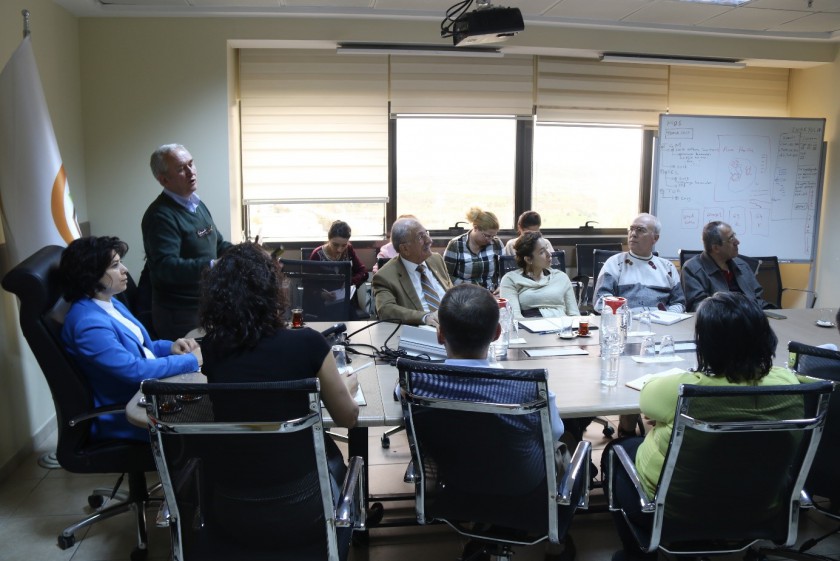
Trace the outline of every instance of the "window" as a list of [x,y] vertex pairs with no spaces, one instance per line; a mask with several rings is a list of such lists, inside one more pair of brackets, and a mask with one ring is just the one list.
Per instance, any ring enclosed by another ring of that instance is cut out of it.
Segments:
[[532,186],[532,208],[541,213],[543,228],[576,228],[591,220],[597,221],[600,228],[622,227],[630,223],[639,211],[639,198],[644,132],[642,127],[592,126],[539,123],[535,126]]
[[432,230],[444,230],[464,220],[469,207],[477,206],[497,215],[502,229],[514,228],[514,176],[516,156],[516,119],[512,117],[504,118],[412,117],[398,116],[396,130],[396,163],[398,196],[396,214],[415,214],[426,228]]

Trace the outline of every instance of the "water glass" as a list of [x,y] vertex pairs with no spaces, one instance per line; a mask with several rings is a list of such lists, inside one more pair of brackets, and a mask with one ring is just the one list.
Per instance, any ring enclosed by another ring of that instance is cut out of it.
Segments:
[[571,339],[575,337],[573,330],[573,318],[566,316],[562,316],[557,318],[560,325],[559,337],[565,339]]
[[655,358],[656,354],[655,344],[653,336],[645,336],[642,340],[640,348],[639,357],[647,359],[651,359]]
[[339,373],[344,374],[348,368],[346,360],[346,350],[344,345],[337,344],[332,346],[332,350]]
[[647,310],[643,310],[639,315],[638,320],[639,324],[637,328],[638,331],[644,333],[649,333],[652,331],[651,326],[651,313]]
[[659,354],[661,358],[671,358],[675,356],[675,347],[673,337],[669,335],[664,335],[661,340]]

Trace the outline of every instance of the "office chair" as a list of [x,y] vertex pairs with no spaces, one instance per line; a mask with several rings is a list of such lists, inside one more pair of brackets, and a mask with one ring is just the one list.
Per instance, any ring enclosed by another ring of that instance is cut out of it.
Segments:
[[594,268],[594,250],[599,249],[620,252],[622,248],[621,243],[609,243],[607,244],[578,244],[575,246],[576,250],[576,257],[577,275],[571,280],[580,282],[583,288],[581,290],[581,297],[578,304],[582,311],[584,308],[591,309],[594,285],[597,280]]
[[[290,301],[294,305],[298,299],[303,309],[305,321],[350,321],[355,319],[351,294],[352,263],[348,261],[326,261],[294,260],[281,258],[280,262],[283,273],[290,282]],[[324,298],[327,293],[331,293],[330,299]]]
[[704,250],[691,250],[679,249],[678,252],[680,266],[680,270],[682,270],[686,262],[696,256],[701,254]]
[[509,561],[513,545],[534,544],[547,539],[552,543],[571,542],[566,534],[576,508],[587,508],[591,444],[586,441],[579,443],[565,474],[558,473],[548,411],[546,370],[512,370],[460,367],[401,358],[397,362],[403,412],[411,451],[412,463],[406,477],[415,484],[416,513],[418,524],[443,521],[458,532],[479,542],[485,551]]
[[[2,280],[3,288],[17,295],[20,301],[20,323],[22,331],[47,381],[54,401],[58,431],[57,460],[63,468],[72,473],[105,473],[128,474],[129,487],[128,498],[102,508],[80,521],[65,528],[58,537],[58,546],[64,550],[75,544],[75,532],[101,520],[132,510],[135,514],[138,545],[131,555],[132,561],[144,559],[147,553],[147,540],[145,510],[150,506],[161,503],[161,499],[149,497],[144,472],[155,471],[155,466],[149,443],[133,440],[91,440],[91,429],[94,418],[107,414],[124,414],[125,403],[94,408],[94,400],[85,378],[70,356],[66,354],[60,335],[63,319],[70,305],[61,298],[62,290],[58,267],[63,248],[58,246],[46,246],[16,266]],[[87,500],[93,508],[102,504],[101,497],[93,495]]]
[[300,251],[301,253],[301,260],[309,260],[311,255],[315,249],[320,246],[315,246],[317,247],[301,247]]
[[499,265],[500,277],[504,276],[505,274],[509,272],[517,269],[516,257],[509,255],[500,255],[499,258]]
[[391,258],[377,258],[377,271],[381,269],[385,264],[391,260]]
[[551,253],[552,256],[551,267],[566,273],[566,254],[565,250],[556,250]]
[[[326,449],[317,378],[292,381],[219,384],[179,384],[148,380],[143,382],[153,450],[168,506],[174,561],[189,559],[212,560],[346,560],[353,529],[365,529],[365,498],[364,463],[361,457],[351,458],[343,481],[332,481]],[[171,403],[180,405],[172,412]]]
[[[789,290],[795,290],[801,292],[805,292],[811,294],[811,301],[809,305],[806,298],[806,307],[813,308],[817,298],[816,292],[807,289],[789,288],[783,287],[782,282],[779,262],[777,256],[768,256],[766,257],[752,257],[753,262],[757,263],[756,268],[756,278],[764,290],[763,295],[764,300],[778,308],[782,308],[782,296],[784,291]],[[748,259],[744,256],[739,256],[743,259]]]
[[[660,549],[671,555],[700,555],[744,551],[760,539],[790,546],[796,541],[802,490],[826,420],[831,382],[780,386],[742,386],[714,387],[684,384],[680,387],[671,439],[654,496],[649,497],[642,486],[634,463],[619,442],[608,451],[609,473],[609,507],[611,511],[621,511],[642,550],[650,553]],[[633,505],[620,504],[615,492],[615,482],[619,469],[630,478],[638,493]],[[640,504],[642,512],[629,515],[626,509]]]
[[[793,368],[800,375],[832,381],[836,386],[829,399],[829,407],[825,427],[805,484],[805,491],[814,509],[833,520],[840,520],[838,509],[840,502],[840,481],[837,477],[837,467],[840,463],[840,449],[837,445],[840,433],[840,357],[840,352],[791,341],[787,346]],[[768,549],[767,554],[800,560],[811,559],[826,559],[806,552],[827,538],[840,533],[840,525],[819,537],[807,540],[797,549]]]

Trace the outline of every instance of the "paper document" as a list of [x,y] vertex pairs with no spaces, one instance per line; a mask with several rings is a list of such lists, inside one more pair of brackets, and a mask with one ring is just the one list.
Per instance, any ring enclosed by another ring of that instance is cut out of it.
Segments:
[[665,371],[657,373],[650,373],[630,381],[626,382],[626,386],[636,390],[640,390],[650,381],[656,378],[677,374],[685,372],[684,370],[677,368],[671,368]]
[[[327,304],[344,301],[345,289],[344,287],[334,290],[329,290],[323,289],[323,293],[333,295],[325,299]],[[350,285],[350,299],[352,300],[353,296],[355,295],[356,287],[355,285]]]
[[654,357],[648,357],[632,356],[631,359],[638,363],[665,363],[672,362],[683,361],[684,359],[676,355],[664,356],[658,355]]
[[518,320],[519,326],[532,333],[548,333],[560,331],[564,324],[568,326],[570,319],[573,327],[577,322],[575,317],[571,316],[560,318],[544,318],[524,319]]
[[652,323],[664,325],[671,325],[689,318],[692,317],[692,314],[663,311],[650,312],[651,322]]
[[552,347],[550,348],[546,348],[524,349],[524,352],[530,357],[566,356],[575,355],[589,355],[587,351],[580,348],[570,347]]

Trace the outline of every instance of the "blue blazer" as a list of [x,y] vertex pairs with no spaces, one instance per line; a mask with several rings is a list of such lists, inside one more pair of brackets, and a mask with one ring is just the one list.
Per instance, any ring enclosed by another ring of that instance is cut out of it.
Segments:
[[[145,344],[158,358],[148,360],[140,344],[130,330],[113,318],[90,298],[84,298],[73,303],[66,316],[62,332],[62,339],[69,354],[74,357],[81,371],[86,375],[94,396],[95,406],[127,403],[139,389],[141,380],[162,378],[198,370],[197,358],[193,354],[171,355],[171,341],[164,340],[152,341],[147,331],[122,303],[116,299],[112,300],[117,310],[140,328]],[[146,430],[130,425],[123,414],[100,416],[92,429],[98,438],[128,438],[149,439]]]

